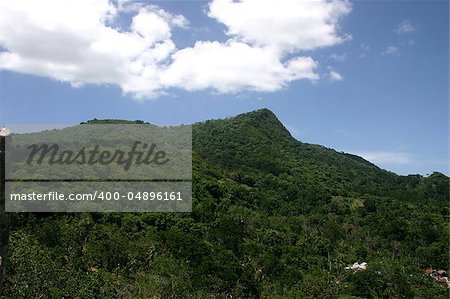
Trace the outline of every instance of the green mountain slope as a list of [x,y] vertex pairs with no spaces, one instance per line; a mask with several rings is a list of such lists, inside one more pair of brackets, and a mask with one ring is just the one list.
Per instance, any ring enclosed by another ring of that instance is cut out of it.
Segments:
[[[13,214],[8,274],[3,293],[3,298],[231,298],[448,298],[449,292],[445,285],[434,282],[423,270],[428,267],[448,270],[449,218],[449,178],[439,172],[425,178],[418,175],[402,176],[383,170],[360,157],[301,142],[294,139],[271,111],[264,109],[223,120],[211,120],[193,125],[193,213],[104,213],[64,214]],[[344,269],[355,262],[368,262],[367,270],[355,272]],[[95,119],[94,123],[112,122]]]
[[[383,195],[401,194],[420,183],[424,184],[428,179],[417,176],[400,176],[382,169],[358,156],[340,152],[317,145],[303,143],[294,139],[269,109],[262,109],[229,119],[208,121],[194,125],[193,146],[198,155],[228,171],[233,171],[259,177],[266,175],[278,176],[283,175],[293,179],[293,183],[319,186],[335,195],[362,194]],[[448,199],[448,190],[445,178],[439,186],[443,201]],[[416,195],[419,190],[415,188],[412,195]],[[441,174],[436,174],[431,177],[440,176],[446,177]]]

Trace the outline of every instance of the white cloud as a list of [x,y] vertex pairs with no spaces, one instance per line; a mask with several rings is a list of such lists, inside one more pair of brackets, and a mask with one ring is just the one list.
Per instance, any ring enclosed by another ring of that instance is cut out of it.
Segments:
[[411,20],[408,19],[403,21],[396,26],[394,30],[397,34],[401,34],[408,33],[415,31],[415,27]]
[[[347,0],[321,0],[309,1],[285,0],[275,4],[268,0],[243,0],[239,2],[228,0],[211,0],[207,14],[226,25],[229,39],[225,42],[211,41],[197,41],[194,46],[178,50],[171,34],[174,28],[187,28],[188,22],[183,16],[171,14],[155,5],[149,5],[133,1],[121,0],[116,1],[100,0],[82,1],[60,0],[23,1],[3,0],[0,4],[0,45],[3,49],[0,53],[0,69],[47,77],[79,86],[86,84],[108,84],[120,86],[124,93],[132,94],[136,98],[157,96],[170,88],[190,90],[212,89],[222,93],[235,92],[246,89],[258,91],[274,91],[284,87],[294,80],[306,79],[314,81],[320,78],[316,71],[319,63],[312,58],[300,55],[299,51],[309,50],[336,45],[349,37],[339,34],[339,20],[350,12],[351,6]],[[113,26],[123,13],[132,14],[131,22],[127,28],[117,28]]]
[[390,44],[381,54],[384,56],[398,56],[400,53],[400,51],[398,47],[391,45]]
[[233,36],[238,39],[255,45],[272,47],[281,51],[294,52],[300,50],[309,50],[339,44],[350,36],[340,36],[338,32],[338,23],[340,19],[351,11],[351,4],[347,1],[323,1],[319,0],[313,1],[283,0],[275,3],[271,0],[243,0],[238,2],[231,0],[214,0],[210,3],[208,15],[216,19],[227,26],[227,34]]
[[333,70],[332,69],[329,73],[330,79],[332,81],[340,81],[344,80],[343,76],[339,73]]
[[245,43],[234,41],[223,43],[216,42],[197,42],[194,47],[180,50],[173,55],[173,62],[163,75],[164,83],[170,86],[182,86],[188,90],[195,90],[211,88],[224,93],[237,91],[243,89],[248,89],[262,91],[273,91],[279,89],[289,82],[300,79],[318,80],[318,76],[314,71],[317,65],[315,61],[308,57],[298,57],[284,63],[280,62],[278,55],[272,50],[267,48],[253,47]]
[[171,28],[184,25],[182,17],[169,14],[152,5],[142,8],[134,15],[129,31],[124,31],[107,26],[117,13],[117,8],[106,0],[80,1],[61,0],[23,1],[5,0],[0,3],[0,45],[7,50],[0,53],[0,65],[1,69],[48,77],[61,81],[69,82],[76,87],[85,84],[115,84],[120,86],[124,92],[129,92],[137,96],[151,96],[161,88],[158,72],[162,68],[162,63],[176,49],[171,37]]
[[385,164],[389,165],[394,164],[408,164],[411,162],[411,158],[409,154],[402,152],[393,152],[379,151],[381,152],[374,151],[371,151],[367,152],[360,152],[355,154],[361,156],[365,159],[373,163],[378,164]]

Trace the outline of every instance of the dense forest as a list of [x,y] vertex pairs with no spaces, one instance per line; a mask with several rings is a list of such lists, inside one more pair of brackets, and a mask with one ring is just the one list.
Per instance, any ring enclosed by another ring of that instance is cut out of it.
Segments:
[[[437,282],[424,271],[429,268],[449,271],[449,178],[441,173],[434,173],[427,177],[418,175],[400,176],[382,169],[358,156],[299,141],[293,138],[270,110],[263,109],[222,120],[211,120],[193,125],[192,213],[11,213],[10,248],[5,282],[1,294],[2,298],[449,298],[449,290],[446,284]],[[366,269],[347,269],[356,262],[367,263]],[[96,123],[121,122],[116,120],[95,120],[82,124]]]

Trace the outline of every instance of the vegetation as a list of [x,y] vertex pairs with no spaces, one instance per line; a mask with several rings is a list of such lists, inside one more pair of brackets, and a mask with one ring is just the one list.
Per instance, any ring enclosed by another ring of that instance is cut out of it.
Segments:
[[[274,298],[449,298],[448,286],[434,282],[423,270],[429,267],[449,270],[449,178],[437,172],[425,178],[419,175],[399,176],[381,169],[359,157],[294,140],[271,111],[264,109],[227,119],[206,121],[193,126],[193,213],[128,213],[12,214],[9,260],[3,298]],[[362,271],[345,270],[348,265],[363,261],[368,263],[367,269]]]

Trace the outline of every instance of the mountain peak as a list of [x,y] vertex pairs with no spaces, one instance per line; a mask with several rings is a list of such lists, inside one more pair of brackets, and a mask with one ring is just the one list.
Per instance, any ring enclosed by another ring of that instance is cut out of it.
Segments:
[[267,121],[275,121],[279,122],[279,121],[276,115],[270,110],[266,108],[262,108],[260,109],[240,114],[231,118],[242,118],[255,119],[259,119]]
[[292,138],[290,133],[284,126],[274,113],[270,110],[266,108],[262,108],[257,110],[241,114],[225,120],[237,124],[239,124],[245,128],[258,130],[258,131],[271,139]]
[[227,132],[227,134],[235,135],[237,139],[247,136],[254,138],[262,138],[272,140],[281,140],[292,139],[291,135],[272,111],[266,108],[262,108],[254,111],[244,113],[224,119],[209,120],[195,124],[196,129],[200,131],[207,130],[213,132],[212,136],[221,132]]
[[272,111],[264,108],[225,119],[207,121],[195,125],[193,132],[193,141],[194,149],[200,156],[220,165],[226,169],[245,169],[257,172],[269,172],[276,175],[282,173],[308,173],[313,169],[318,173],[311,176],[331,186],[339,185],[333,177],[341,177],[354,180],[367,172],[374,176],[382,175],[391,177],[375,165],[355,155],[340,153],[322,146],[300,142],[294,138],[278,119]]
[[273,117],[276,118],[276,116],[270,109],[266,108],[261,108],[259,109],[245,113],[239,114],[242,115],[251,115],[251,114],[259,116]]

